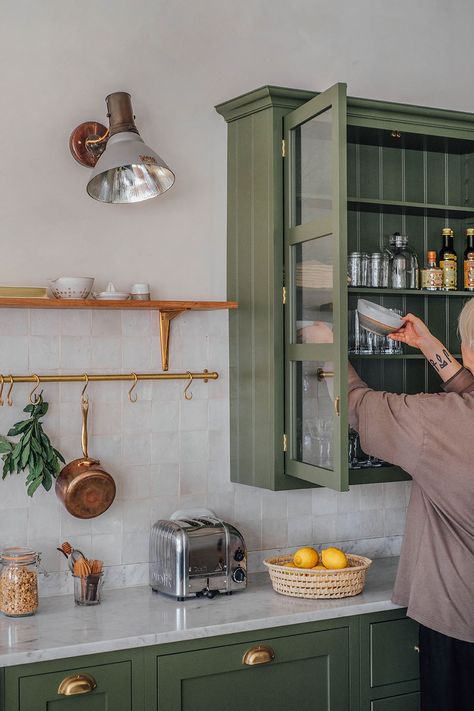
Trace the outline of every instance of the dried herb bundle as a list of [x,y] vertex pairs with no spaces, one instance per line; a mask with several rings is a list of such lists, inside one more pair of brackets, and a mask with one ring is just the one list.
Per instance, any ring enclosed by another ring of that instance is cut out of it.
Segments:
[[22,410],[30,415],[29,419],[17,423],[8,431],[8,437],[21,436],[17,443],[9,441],[5,436],[0,436],[0,454],[4,461],[2,479],[5,479],[8,474],[19,473],[28,468],[28,474],[26,479],[27,493],[31,497],[41,484],[46,491],[50,490],[54,479],[58,476],[61,468],[60,461],[64,463],[64,459],[60,452],[53,447],[48,436],[44,432],[40,420],[47,412],[49,407],[48,403],[43,401],[42,395],[39,395],[35,404],[29,404]]

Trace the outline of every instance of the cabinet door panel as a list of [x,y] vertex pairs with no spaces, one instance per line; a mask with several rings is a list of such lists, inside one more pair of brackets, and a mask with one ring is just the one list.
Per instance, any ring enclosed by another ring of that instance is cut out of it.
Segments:
[[405,694],[399,696],[375,700],[371,702],[370,711],[419,711],[420,707],[420,694],[416,691],[415,693]]
[[285,273],[287,296],[285,324],[286,334],[286,390],[285,411],[288,446],[285,461],[285,470],[288,475],[315,484],[341,490],[348,489],[347,438],[347,407],[341,401],[341,393],[347,392],[347,224],[346,86],[338,84],[285,116],[284,127],[288,154],[285,160]]
[[[160,657],[157,661],[158,679],[158,711],[208,711],[211,701],[227,711],[240,711],[244,708],[254,711],[280,711],[299,708],[308,711],[346,711],[350,708],[349,693],[349,637],[347,628],[274,639]],[[275,655],[274,660],[266,664],[247,666],[243,663],[244,654],[251,648],[261,644],[271,646]]]
[[417,651],[418,639],[418,624],[409,618],[373,623],[370,627],[370,633],[371,687],[376,687],[419,679],[419,655]]
[[[19,711],[132,711],[132,679],[131,662],[119,662],[119,663],[73,669],[58,672],[39,674],[32,676],[24,676],[19,679]],[[58,695],[58,687],[66,676],[87,674],[93,677],[97,685],[95,689],[89,693],[70,696]]]

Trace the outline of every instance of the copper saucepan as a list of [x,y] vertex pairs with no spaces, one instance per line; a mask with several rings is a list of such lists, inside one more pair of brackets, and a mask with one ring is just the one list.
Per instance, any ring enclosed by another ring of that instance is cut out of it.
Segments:
[[112,476],[101,467],[100,461],[88,457],[88,447],[87,423],[89,404],[87,398],[82,398],[82,448],[84,456],[69,463],[62,469],[56,481],[55,488],[57,496],[63,503],[68,512],[78,518],[85,519],[97,517],[108,509],[114,500],[116,492],[116,487]]

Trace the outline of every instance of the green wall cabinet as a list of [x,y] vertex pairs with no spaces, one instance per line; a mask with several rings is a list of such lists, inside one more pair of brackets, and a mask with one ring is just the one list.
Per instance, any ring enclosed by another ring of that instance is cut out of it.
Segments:
[[[287,711],[294,708],[306,711],[418,711],[418,680],[417,625],[405,617],[405,610],[393,610],[374,614],[342,618],[141,648],[17,666],[0,670],[0,711],[206,711],[212,703],[227,711],[236,711],[245,708],[254,711]],[[96,686],[87,693],[66,696],[57,692],[64,679],[86,675],[94,679]]]
[[[474,224],[474,118],[471,114],[346,97],[346,85],[338,84],[321,94],[268,86],[216,106],[228,125],[228,298],[239,302],[239,309],[230,315],[231,431],[231,479],[236,482],[277,490],[320,485],[346,491],[350,484],[405,479],[410,477],[395,465],[352,470],[348,463],[347,374],[349,316],[360,296],[422,317],[455,355],[460,352],[455,320],[469,293],[348,287],[347,280],[347,253],[353,251],[382,251],[387,245],[387,236],[397,231],[408,236],[423,263],[427,249],[440,249],[441,229],[448,225],[455,231],[458,256],[463,253],[465,228]],[[403,354],[351,355],[352,362],[370,386],[395,392],[438,391],[438,378],[419,353],[406,347]],[[306,342],[304,327],[317,321],[319,325],[312,342]],[[458,284],[462,284],[462,260],[458,260]]]

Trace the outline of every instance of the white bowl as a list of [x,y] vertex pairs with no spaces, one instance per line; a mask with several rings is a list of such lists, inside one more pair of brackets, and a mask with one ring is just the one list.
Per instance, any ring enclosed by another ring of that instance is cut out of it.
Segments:
[[54,296],[59,299],[86,299],[90,293],[94,282],[94,278],[88,277],[62,277],[55,280],[51,280],[48,282],[51,290]]
[[400,329],[403,324],[402,318],[397,313],[378,304],[364,299],[358,299],[357,309],[359,316],[359,323],[364,329],[380,336],[386,336]]

